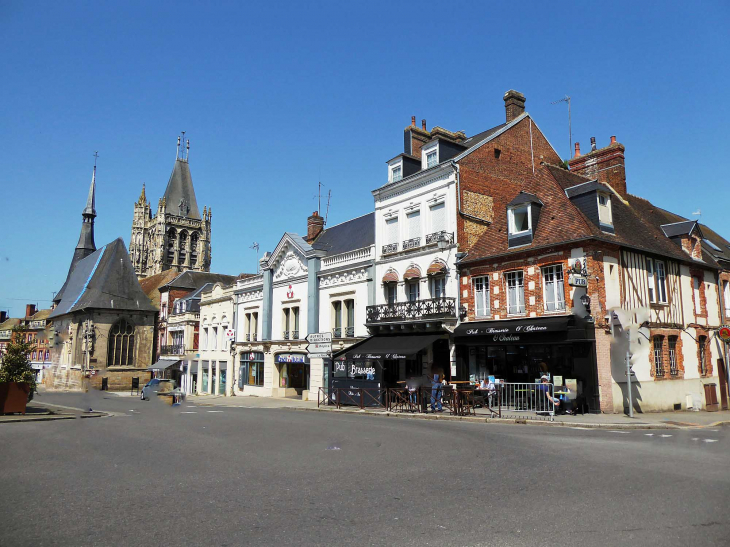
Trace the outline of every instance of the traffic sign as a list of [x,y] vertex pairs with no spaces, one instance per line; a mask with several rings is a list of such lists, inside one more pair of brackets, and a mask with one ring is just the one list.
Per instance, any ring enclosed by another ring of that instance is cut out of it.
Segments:
[[307,347],[307,351],[310,355],[315,354],[327,354],[331,352],[332,348],[331,343],[310,343]]
[[330,353],[312,353],[308,355],[311,358],[328,358],[331,356]]
[[306,340],[308,342],[311,344],[314,343],[330,343],[331,345],[332,339],[332,332],[325,332],[323,333],[314,333],[307,335]]
[[721,327],[719,331],[719,336],[722,340],[726,342],[730,342],[730,327]]

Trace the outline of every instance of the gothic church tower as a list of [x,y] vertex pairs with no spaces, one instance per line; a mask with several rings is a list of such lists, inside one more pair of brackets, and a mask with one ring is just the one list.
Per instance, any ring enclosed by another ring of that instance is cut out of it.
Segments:
[[188,163],[189,149],[189,140],[185,143],[185,150],[181,151],[181,138],[178,137],[176,160],[165,193],[159,201],[154,215],[147,200],[144,183],[139,199],[134,205],[134,214],[129,252],[137,277],[143,278],[171,269],[181,272],[189,270],[209,272],[211,260],[211,226],[212,212],[205,206],[201,217],[198,207]]

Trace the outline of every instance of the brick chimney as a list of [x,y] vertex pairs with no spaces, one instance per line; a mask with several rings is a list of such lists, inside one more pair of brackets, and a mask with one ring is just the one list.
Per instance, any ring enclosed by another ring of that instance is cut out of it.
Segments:
[[312,216],[308,217],[307,224],[307,234],[306,241],[311,244],[318,236],[322,232],[324,228],[324,218],[318,215],[318,211],[314,211]]
[[1,323],[5,322],[8,318],[8,312],[6,311],[0,311],[0,323]]
[[580,155],[579,143],[576,143],[576,155],[569,160],[568,164],[571,171],[610,185],[614,190],[624,198],[628,199],[625,170],[625,147],[616,141],[616,137],[612,136],[609,146],[599,149],[595,149],[595,138],[591,139],[592,149],[588,154]]
[[29,318],[35,314],[37,310],[36,309],[36,305],[34,304],[27,304],[26,307],[26,313],[24,317]]
[[505,103],[506,115],[506,122],[509,123],[525,112],[525,104],[526,100],[523,94],[514,90],[510,90],[505,93],[503,98]]
[[411,125],[405,128],[404,133],[404,153],[420,158],[421,158],[421,150],[424,144],[431,140],[431,133],[426,128],[426,119],[422,120],[422,127],[419,128],[416,124],[416,117],[412,116],[411,121]]

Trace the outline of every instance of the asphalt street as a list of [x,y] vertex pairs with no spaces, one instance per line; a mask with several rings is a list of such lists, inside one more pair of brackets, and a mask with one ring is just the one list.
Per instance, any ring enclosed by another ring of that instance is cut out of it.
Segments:
[[112,417],[0,425],[0,546],[81,545],[421,545],[468,546],[579,545],[730,546],[730,428],[659,431],[615,431],[536,426],[423,421],[284,409],[208,407],[191,402],[175,407],[94,392],[86,395],[44,394],[37,401],[114,412]]

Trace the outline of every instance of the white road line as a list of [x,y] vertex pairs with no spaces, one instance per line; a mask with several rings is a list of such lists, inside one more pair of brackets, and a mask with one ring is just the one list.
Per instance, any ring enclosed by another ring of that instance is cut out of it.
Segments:
[[671,437],[674,435],[668,434],[661,434],[660,437],[664,438]]
[[709,443],[713,442],[717,442],[717,439],[704,439],[704,442]]
[[652,433],[645,433],[645,436],[654,436],[654,434]]
[[206,412],[213,413],[221,413],[225,411],[213,410],[209,410]]
[[196,411],[181,411],[181,414],[192,414],[197,413]]
[[628,431],[616,430],[609,430],[609,432],[614,433],[622,434],[626,434],[630,433]]
[[698,441],[700,439],[696,437],[695,437],[690,440],[694,441]]

